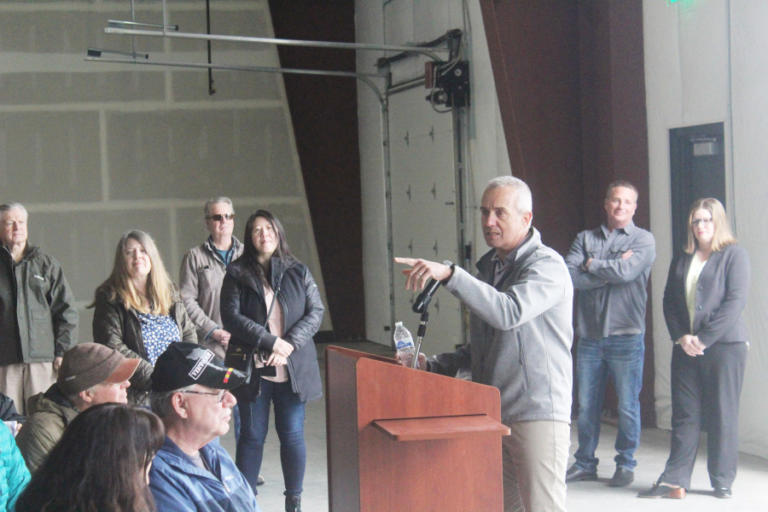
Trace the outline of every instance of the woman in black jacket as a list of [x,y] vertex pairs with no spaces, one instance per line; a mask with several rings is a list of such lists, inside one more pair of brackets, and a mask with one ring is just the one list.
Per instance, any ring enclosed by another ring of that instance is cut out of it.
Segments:
[[286,511],[300,511],[300,499],[306,462],[306,449],[304,437],[305,402],[321,398],[322,388],[313,337],[320,327],[324,310],[316,283],[308,269],[291,254],[281,223],[269,211],[258,210],[246,221],[243,256],[228,266],[221,292],[221,311],[223,327],[231,333],[230,344],[256,350],[253,360],[254,373],[249,384],[236,390],[241,416],[241,433],[237,444],[236,463],[255,490],[262,460],[264,443],[268,430],[270,402],[274,404],[276,429],[280,442],[281,462],[285,484]]
[[735,243],[722,203],[713,198],[695,200],[689,215],[687,247],[672,261],[664,294],[663,306],[665,318],[674,345],[671,368],[672,424],[671,451],[663,474],[651,489],[640,494],[641,497],[683,498],[689,487],[701,430],[707,429],[708,456],[707,465],[714,496],[729,499],[737,468],[739,399],[744,375],[748,347],[746,327],[742,315],[746,302],[750,279],[750,266],[746,251]]
[[150,377],[156,360],[169,344],[177,341],[197,342],[196,331],[167,272],[155,243],[149,234],[138,230],[132,230],[123,234],[117,244],[113,269],[110,276],[96,289],[93,306],[95,310],[92,324],[94,341],[114,348],[129,358],[138,358],[142,361],[131,379],[128,398],[135,403],[143,403],[150,386]]

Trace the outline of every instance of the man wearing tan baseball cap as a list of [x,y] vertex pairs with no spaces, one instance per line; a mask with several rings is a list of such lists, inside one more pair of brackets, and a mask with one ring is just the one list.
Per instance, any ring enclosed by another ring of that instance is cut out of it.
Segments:
[[127,403],[127,389],[130,385],[129,380],[140,363],[140,359],[128,359],[115,350],[104,345],[93,343],[84,343],[75,346],[64,353],[57,380],[46,392],[30,397],[30,415],[15,439],[30,471],[34,473],[60,438],[68,424],[81,412],[94,405],[111,402]]

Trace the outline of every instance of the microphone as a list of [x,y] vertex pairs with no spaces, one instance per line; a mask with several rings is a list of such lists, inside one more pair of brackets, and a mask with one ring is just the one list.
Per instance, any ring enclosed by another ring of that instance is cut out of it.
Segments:
[[418,296],[412,307],[412,311],[416,313],[423,313],[426,308],[439,287],[441,282],[431,278],[422,292]]

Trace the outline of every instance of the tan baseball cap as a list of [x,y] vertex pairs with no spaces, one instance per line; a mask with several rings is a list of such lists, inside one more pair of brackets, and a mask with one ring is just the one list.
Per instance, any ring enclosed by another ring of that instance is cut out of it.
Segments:
[[83,343],[75,346],[64,353],[62,363],[58,373],[57,383],[64,394],[72,395],[88,389],[95,385],[102,383],[118,383],[129,379],[134,373],[140,363],[140,359],[130,359],[125,357],[116,350],[101,344],[93,343]]

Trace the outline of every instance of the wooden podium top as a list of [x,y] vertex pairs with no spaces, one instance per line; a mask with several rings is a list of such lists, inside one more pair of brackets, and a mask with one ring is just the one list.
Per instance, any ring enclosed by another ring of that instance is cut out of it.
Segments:
[[509,435],[511,429],[485,414],[478,415],[448,416],[425,418],[409,418],[377,420],[373,421],[373,425],[387,434],[396,441],[415,441],[460,438],[485,433]]

